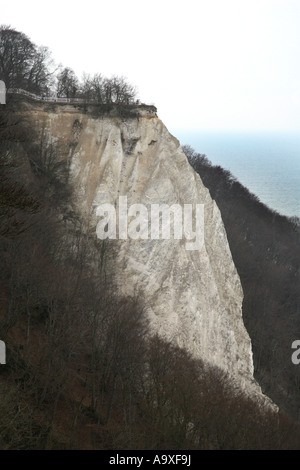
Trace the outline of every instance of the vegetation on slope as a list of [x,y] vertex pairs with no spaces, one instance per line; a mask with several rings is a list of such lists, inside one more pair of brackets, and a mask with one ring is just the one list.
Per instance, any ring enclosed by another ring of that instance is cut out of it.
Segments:
[[298,218],[290,218],[280,215],[263,204],[233,177],[230,172],[218,166],[212,165],[205,155],[197,153],[189,146],[184,146],[184,150],[191,164],[201,177],[204,184],[209,190],[212,197],[216,202],[221,212],[234,262],[240,276],[244,293],[243,314],[244,322],[252,341],[255,371],[255,375],[264,392],[274,400],[281,408],[298,420],[300,415],[300,398],[299,391],[300,369],[292,363],[292,342],[300,337],[300,250],[300,226]]
[[0,151],[0,208],[1,225],[0,254],[0,337],[7,345],[7,364],[0,367],[1,412],[0,417],[0,448],[5,449],[216,449],[300,448],[297,425],[283,415],[263,409],[238,391],[225,374],[191,358],[186,352],[149,334],[148,326],[138,299],[117,297],[113,282],[114,247],[99,242],[94,233],[89,232],[74,208],[68,170],[59,143],[48,142],[43,133],[37,134],[31,122],[25,122],[13,101],[0,109],[1,136]]

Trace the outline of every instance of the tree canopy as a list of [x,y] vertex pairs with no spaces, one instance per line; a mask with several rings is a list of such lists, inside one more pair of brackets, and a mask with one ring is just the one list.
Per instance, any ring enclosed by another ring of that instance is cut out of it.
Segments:
[[47,91],[50,84],[51,77],[53,73],[50,69],[52,63],[51,54],[47,47],[38,47],[23,33],[17,31],[9,26],[0,26],[0,79],[5,82],[7,88],[21,88],[34,93],[41,93]]
[[115,103],[119,105],[126,105],[132,103],[136,98],[136,91],[135,87],[128,83],[126,78],[122,76],[113,76],[109,78],[102,76],[99,72],[92,76],[84,74],[81,82],[70,67],[65,67],[61,65],[55,68],[49,49],[47,47],[35,45],[24,33],[20,32],[9,26],[2,25],[0,28],[0,80],[4,81],[7,89],[12,88],[19,88],[37,94],[44,95],[55,94],[59,97],[74,98],[85,98],[87,101],[92,100],[99,104],[110,104]]

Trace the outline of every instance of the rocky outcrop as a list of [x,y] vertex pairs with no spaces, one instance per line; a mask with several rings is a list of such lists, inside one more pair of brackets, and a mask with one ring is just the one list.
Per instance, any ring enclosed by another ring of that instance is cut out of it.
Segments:
[[134,204],[143,204],[151,215],[151,204],[177,205],[182,208],[189,203],[194,210],[197,204],[204,208],[204,219],[200,218],[205,242],[197,249],[187,249],[187,238],[151,239],[151,229],[148,225],[148,238],[136,239],[129,238],[114,241],[118,248],[113,267],[121,290],[126,294],[137,295],[145,307],[153,331],[185,348],[196,357],[200,357],[206,362],[226,370],[239,385],[250,393],[260,394],[260,390],[253,378],[253,368],[251,342],[243,323],[242,312],[243,294],[239,277],[233,262],[219,209],[199,177],[190,166],[177,139],[172,136],[154,112],[145,109],[137,118],[100,117],[96,118],[70,106],[60,107],[50,111],[36,109],[35,116],[40,126],[45,127],[51,139],[57,139],[65,144],[70,162],[71,176],[75,185],[80,209],[95,230],[100,219],[98,209],[104,203],[113,205],[118,215],[120,201],[127,200],[128,208]]

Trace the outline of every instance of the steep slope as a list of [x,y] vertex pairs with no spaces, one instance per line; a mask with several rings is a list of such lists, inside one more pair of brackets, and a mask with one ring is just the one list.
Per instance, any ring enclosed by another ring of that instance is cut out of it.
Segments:
[[136,295],[145,307],[153,331],[185,348],[195,356],[223,369],[244,389],[261,397],[259,388],[253,378],[253,369],[251,343],[242,320],[242,306],[243,294],[239,277],[233,262],[219,209],[199,177],[190,166],[177,140],[169,132],[152,110],[139,110],[139,116],[125,119],[111,116],[94,117],[70,106],[59,106],[49,109],[36,106],[28,110],[35,118],[40,129],[44,129],[50,140],[59,141],[69,161],[71,175],[78,198],[77,203],[96,237],[96,227],[99,220],[97,209],[104,203],[112,204],[118,212],[119,196],[126,196],[128,207],[134,204],[142,204],[150,210],[150,204],[179,204],[181,208],[186,204],[204,204],[204,220],[201,225],[204,230],[204,244],[198,250],[187,250],[186,239],[154,240],[150,238],[141,240],[128,239],[111,241],[116,253],[112,268],[118,282],[120,290],[128,294]]
[[300,254],[299,250],[300,236],[300,228],[296,219],[286,217],[277,213],[259,201],[257,197],[239,183],[230,172],[212,164],[189,147],[184,147],[193,167],[200,175],[202,180],[219,206],[227,233],[232,255],[240,277],[244,293],[243,310],[244,321],[252,341],[255,375],[263,390],[286,412],[298,420],[300,415],[299,388],[298,388],[300,368],[291,361],[292,342],[300,336],[299,314],[300,298],[299,286],[300,276]]

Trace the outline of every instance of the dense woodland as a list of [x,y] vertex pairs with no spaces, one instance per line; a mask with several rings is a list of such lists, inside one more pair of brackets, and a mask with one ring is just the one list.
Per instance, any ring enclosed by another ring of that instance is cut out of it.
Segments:
[[[0,338],[6,342],[8,363],[0,366],[0,449],[255,449],[300,449],[299,425],[285,414],[264,410],[240,393],[224,372],[193,359],[184,351],[151,334],[139,298],[118,298],[114,283],[114,247],[98,240],[88,229],[74,205],[73,190],[65,154],[59,142],[49,142],[22,113],[22,100],[8,94],[7,104],[0,107]],[[42,93],[44,81],[36,79],[36,88],[29,88],[30,71],[36,62],[34,50],[25,42],[33,54],[29,69],[19,74],[31,91]],[[256,365],[267,385],[276,379],[265,363],[261,357]],[[277,253],[278,259],[293,266],[293,254],[288,246]],[[0,59],[11,45],[3,28],[0,32]],[[267,330],[271,320],[266,316],[258,334],[274,336]],[[214,179],[216,187],[227,184],[220,169],[220,177]],[[262,295],[266,303],[268,298],[261,283],[255,295]],[[269,288],[270,298],[277,302],[271,290],[275,278],[271,276]],[[261,225],[267,229],[270,220],[261,215]],[[293,291],[286,290],[290,302],[296,302]],[[290,325],[282,319],[282,330]],[[248,223],[247,214],[243,212],[244,224]],[[257,235],[257,244],[263,232],[262,228]],[[22,86],[14,82],[8,86]],[[252,271],[248,271],[248,277],[252,279]],[[272,264],[271,273],[277,273]],[[294,238],[299,236],[295,227]],[[260,344],[258,335],[255,346]]]
[[255,375],[265,393],[269,396],[283,409],[296,419],[300,419],[300,367],[292,363],[292,342],[300,337],[300,219],[290,218],[280,215],[263,204],[257,198],[238,182],[230,172],[218,166],[212,165],[205,155],[197,153],[189,146],[184,146],[184,150],[190,162],[219,206],[227,234],[234,262],[240,276],[244,293],[243,312],[244,322],[251,338],[254,357]]

